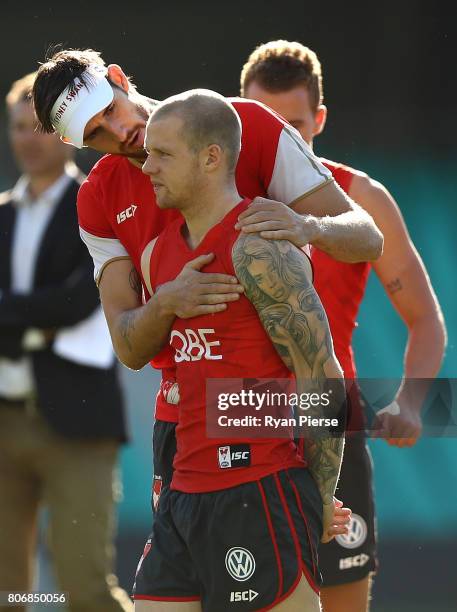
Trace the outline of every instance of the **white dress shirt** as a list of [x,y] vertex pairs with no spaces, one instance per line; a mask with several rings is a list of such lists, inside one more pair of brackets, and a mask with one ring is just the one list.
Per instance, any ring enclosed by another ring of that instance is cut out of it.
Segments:
[[[32,199],[29,190],[29,179],[23,175],[12,190],[12,201],[17,210],[12,243],[11,264],[11,290],[16,293],[28,294],[32,291],[37,258],[42,239],[57,205],[72,180],[79,173],[74,163],[67,163],[63,174],[45,191],[38,198]],[[22,399],[33,393],[34,389],[31,361],[29,357],[24,357],[19,360],[11,360],[4,358],[0,358],[0,396],[6,397],[10,399]]]

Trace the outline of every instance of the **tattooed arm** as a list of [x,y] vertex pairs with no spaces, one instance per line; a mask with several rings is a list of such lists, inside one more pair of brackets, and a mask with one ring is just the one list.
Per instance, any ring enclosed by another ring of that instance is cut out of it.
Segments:
[[421,411],[430,385],[425,381],[437,375],[441,365],[446,344],[446,330],[442,312],[423,262],[412,241],[399,208],[392,196],[383,185],[364,174],[357,174],[351,183],[350,194],[359,204],[371,214],[385,237],[384,252],[381,258],[374,264],[374,268],[392,304],[407,327],[408,336],[404,358],[403,382],[395,399],[400,409],[400,414],[396,415],[388,412],[378,418],[374,426],[392,445],[403,446],[412,446],[417,440],[422,432]]
[[[224,274],[199,272],[199,270],[212,260],[213,255],[202,255],[187,263],[173,281],[163,284],[147,303],[142,306],[142,287],[140,278],[130,259],[113,260],[105,267],[99,285],[101,300],[116,354],[123,364],[134,370],[140,369],[158,354],[166,342],[175,316],[190,318],[201,314],[218,312],[226,308],[226,303],[238,299],[242,289],[234,277]],[[148,258],[146,262],[146,270],[150,263]]]
[[[329,379],[342,379],[342,372],[334,353],[326,315],[311,282],[311,267],[308,258],[292,244],[284,240],[270,241],[263,239],[257,234],[241,234],[234,246],[232,255],[235,271],[245,290],[246,297],[253,303],[272,342],[282,359],[297,377],[297,393],[321,392],[328,390]],[[343,436],[333,437],[330,432],[322,428],[319,434],[315,431],[304,432],[309,440],[307,457],[310,470],[318,485],[324,505],[333,506],[333,497],[339,476],[344,444]],[[307,416],[335,417],[342,407],[336,400],[323,415],[321,407],[308,409]],[[341,393],[343,385],[339,380],[332,385]],[[334,410],[333,415],[328,410]]]
[[120,361],[130,368],[136,370],[141,368],[156,354],[160,351],[166,340],[174,315],[167,315],[154,298],[146,304],[142,306],[142,288],[140,278],[130,259],[122,259],[111,262],[105,269],[101,278],[99,286],[101,300],[110,332],[114,348]]

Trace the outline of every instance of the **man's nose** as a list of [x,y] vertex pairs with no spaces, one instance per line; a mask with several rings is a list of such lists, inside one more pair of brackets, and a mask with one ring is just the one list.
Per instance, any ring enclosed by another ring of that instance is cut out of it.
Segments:
[[158,170],[157,165],[153,160],[151,156],[149,154],[148,156],[142,167],[142,171],[147,175],[151,176],[157,173]]
[[120,143],[124,143],[128,140],[129,136],[129,131],[127,127],[119,123],[111,121],[107,127],[115,137]]

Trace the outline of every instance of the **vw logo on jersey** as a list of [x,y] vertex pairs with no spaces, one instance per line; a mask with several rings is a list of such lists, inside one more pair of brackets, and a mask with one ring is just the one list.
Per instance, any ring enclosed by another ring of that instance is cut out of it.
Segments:
[[241,547],[233,547],[226,552],[225,562],[226,568],[231,577],[239,582],[243,582],[251,578],[255,571],[256,566],[254,557],[250,551]]
[[349,531],[348,534],[341,535],[337,535],[335,539],[343,548],[352,549],[359,547],[365,542],[367,535],[367,525],[364,519],[359,515],[353,513],[348,527]]

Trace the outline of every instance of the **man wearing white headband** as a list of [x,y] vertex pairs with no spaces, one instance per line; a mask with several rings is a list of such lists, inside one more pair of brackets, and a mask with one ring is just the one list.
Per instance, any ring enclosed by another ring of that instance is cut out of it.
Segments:
[[106,78],[107,70],[96,65],[89,68],[85,73],[88,84],[86,87],[79,77],[67,88],[61,94],[57,99],[51,111],[51,121],[57,132],[61,134],[62,140],[79,148],[83,147],[83,135],[85,126],[92,117],[110,104],[114,96],[113,90]]
[[[106,67],[98,52],[67,50],[58,53],[40,67],[33,91],[35,108],[43,130],[47,132],[58,131],[64,140],[76,146],[88,146],[98,151],[113,154],[106,156],[95,165],[78,196],[78,214],[82,237],[94,258],[96,279],[115,349],[121,361],[131,369],[139,369],[152,359],[163,372],[162,386],[157,401],[154,440],[155,500],[162,485],[170,482],[175,445],[174,432],[179,398],[171,353],[162,349],[175,316],[189,318],[205,313],[216,313],[225,309],[228,302],[238,299],[242,288],[234,276],[200,272],[214,258],[211,253],[204,254],[185,266],[175,281],[162,285],[159,291],[151,297],[141,277],[141,257],[145,248],[179,212],[158,210],[153,189],[166,189],[166,185],[155,188],[139,168],[146,157],[143,146],[147,119],[156,102],[138,93],[119,66],[112,64]],[[350,262],[376,259],[382,251],[382,236],[369,215],[347,198],[296,131],[262,105],[251,101],[232,100],[242,124],[242,150],[236,170],[237,187],[242,196],[258,199],[239,218],[238,222],[244,232],[261,231],[264,238],[285,238],[299,246],[314,244],[336,258]],[[344,532],[345,526],[333,524],[330,535]],[[142,291],[149,300],[142,305]],[[188,346],[189,356],[194,348]]]
[[[33,91],[34,104],[43,132],[59,132],[64,141],[77,147],[88,146],[98,151],[124,157],[107,157],[97,163],[80,193],[78,211],[83,237],[95,261],[96,275],[115,347],[121,360],[132,369],[140,368],[161,349],[176,309],[186,316],[193,316],[204,307],[214,313],[223,308],[225,302],[235,297],[240,287],[227,279],[215,288],[204,274],[185,271],[181,280],[163,292],[163,298],[151,300],[150,306],[137,310],[141,250],[168,220],[155,206],[153,189],[138,168],[146,158],[143,146],[146,122],[155,102],[139,93],[118,65],[112,64],[106,67],[98,52],[69,50],[59,52],[40,67]],[[267,197],[284,201],[287,206],[261,198],[239,220],[244,232],[266,230],[268,238],[288,238],[298,245],[314,244],[338,259],[346,261],[374,260],[381,254],[382,237],[369,215],[356,206],[336,185],[328,172],[294,130],[257,103],[239,100],[234,104],[243,124],[243,147],[246,152],[237,168],[245,195]],[[122,195],[106,191],[122,171],[127,183],[119,185]],[[148,215],[151,235],[134,237],[137,226],[145,225]],[[156,225],[151,226],[152,211]],[[149,213],[140,210],[146,205]]]

